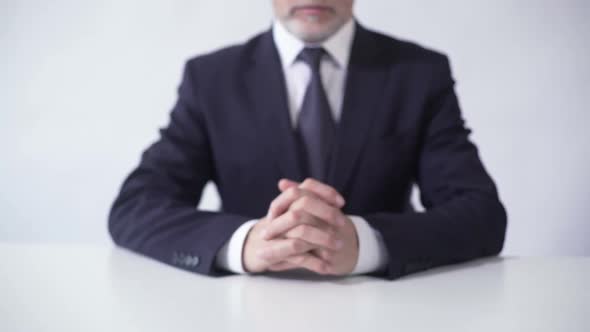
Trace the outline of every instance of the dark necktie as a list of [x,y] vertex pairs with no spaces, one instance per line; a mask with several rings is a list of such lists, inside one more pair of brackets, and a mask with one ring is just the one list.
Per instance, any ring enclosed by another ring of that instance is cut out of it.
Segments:
[[321,60],[325,53],[323,48],[306,48],[299,54],[298,58],[308,64],[311,70],[311,79],[306,91],[301,110],[298,119],[298,125],[297,130],[302,144],[303,156],[308,168],[309,176],[320,181],[326,181],[327,171],[330,153],[333,145],[336,131],[336,127],[331,112],[329,103],[321,80],[320,67]]

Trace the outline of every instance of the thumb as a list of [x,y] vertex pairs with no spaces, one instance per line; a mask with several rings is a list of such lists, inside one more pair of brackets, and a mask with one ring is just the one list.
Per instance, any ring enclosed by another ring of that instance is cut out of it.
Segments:
[[288,179],[282,178],[278,183],[278,187],[281,192],[282,192],[292,187],[298,186],[299,184],[299,183]]

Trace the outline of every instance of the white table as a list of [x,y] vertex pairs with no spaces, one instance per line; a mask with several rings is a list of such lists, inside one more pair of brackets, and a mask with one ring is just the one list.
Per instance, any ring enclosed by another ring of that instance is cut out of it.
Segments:
[[561,332],[590,331],[590,258],[493,258],[450,267],[440,268],[394,281],[387,281],[364,277],[337,279],[295,279],[284,276],[236,276],[213,278],[192,274],[117,248],[70,245],[24,245],[0,244],[0,331],[11,332],[28,331],[175,331],[405,331],[556,331]]

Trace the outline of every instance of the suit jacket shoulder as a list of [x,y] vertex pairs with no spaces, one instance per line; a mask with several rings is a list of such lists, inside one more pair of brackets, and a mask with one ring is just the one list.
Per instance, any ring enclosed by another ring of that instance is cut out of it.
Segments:
[[379,53],[390,58],[407,63],[422,64],[443,63],[448,61],[446,55],[439,51],[424,46],[417,43],[402,39],[395,36],[386,35],[380,32],[374,31],[361,27],[360,26],[359,33],[364,34],[374,40],[374,45],[379,49]]
[[194,56],[187,60],[186,69],[193,71],[198,68],[200,77],[204,75],[211,79],[215,77],[224,76],[223,74],[230,74],[242,70],[251,58],[253,53],[260,41],[269,31],[257,34],[243,43],[227,46],[207,53]]

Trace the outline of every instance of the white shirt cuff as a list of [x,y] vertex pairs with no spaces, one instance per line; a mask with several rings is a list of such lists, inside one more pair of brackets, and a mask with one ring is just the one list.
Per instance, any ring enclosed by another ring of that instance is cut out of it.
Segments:
[[351,220],[355,227],[357,232],[359,249],[359,254],[357,263],[351,274],[364,274],[377,271],[385,268],[388,261],[388,254],[381,235],[378,231],[374,230],[365,219],[358,216],[348,216]]
[[251,220],[243,224],[234,232],[229,240],[219,251],[216,256],[216,266],[228,271],[240,274],[245,274],[246,272],[243,267],[242,256],[243,245],[250,230],[259,220],[255,219],[256,220]]

